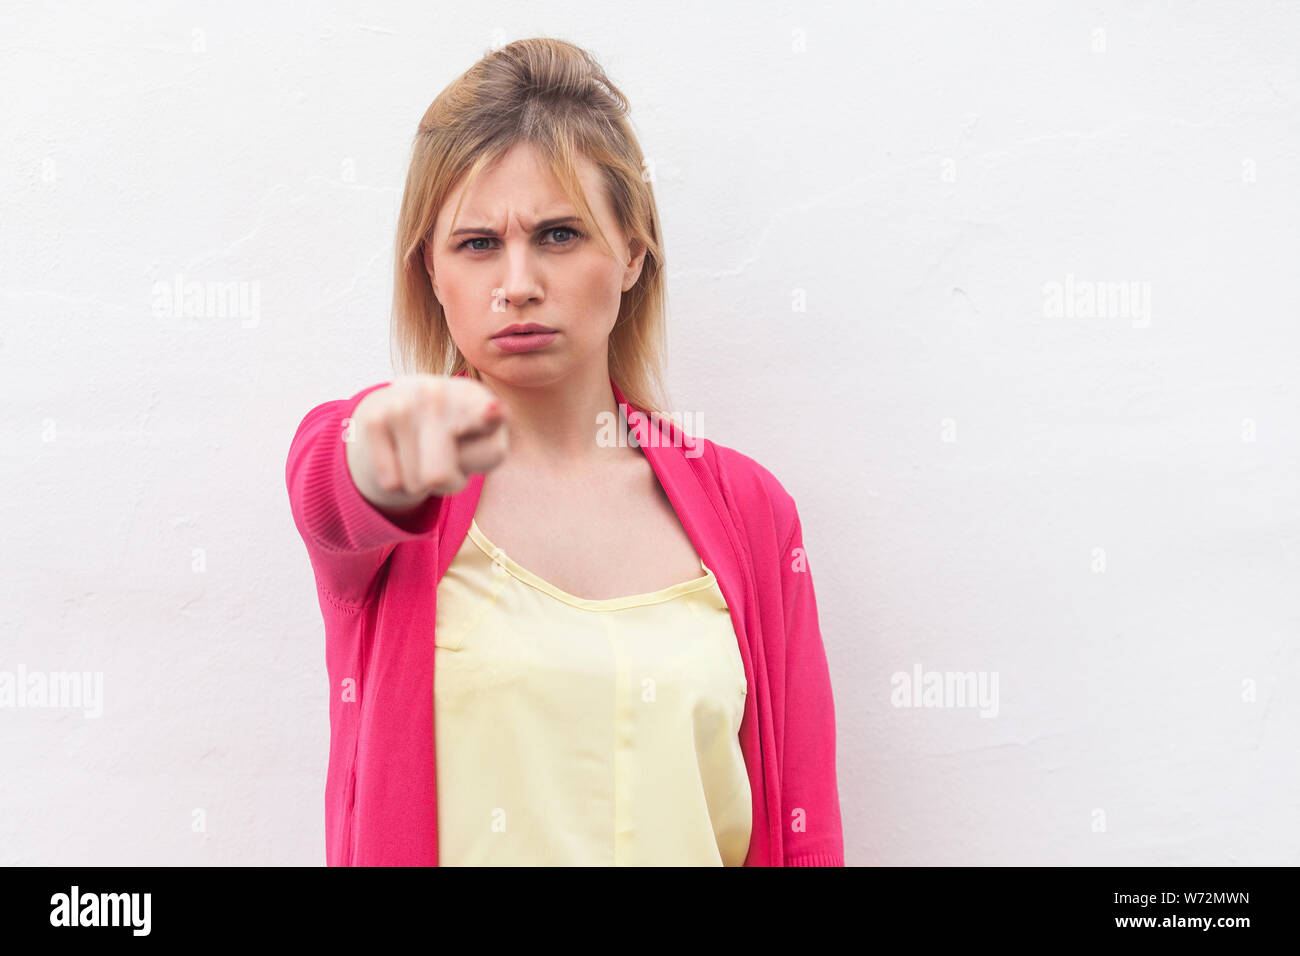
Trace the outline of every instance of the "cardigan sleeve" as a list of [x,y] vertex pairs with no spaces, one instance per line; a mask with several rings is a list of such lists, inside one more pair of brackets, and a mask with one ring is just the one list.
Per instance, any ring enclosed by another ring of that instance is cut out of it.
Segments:
[[787,866],[844,866],[841,818],[836,769],[836,736],[833,698],[828,665],[820,629],[814,586],[803,545],[801,524],[796,509],[788,541],[781,555],[781,578],[786,629],[785,706],[781,772],[784,861]]
[[346,445],[351,417],[365,395],[390,383],[382,383],[362,390],[351,398],[327,402],[312,409],[301,422],[290,445],[285,474],[292,516],[307,549],[319,590],[334,603],[353,608],[364,606],[373,598],[372,587],[378,572],[396,544],[433,535],[445,497],[432,496],[417,510],[395,522],[369,502],[354,485],[346,458]]

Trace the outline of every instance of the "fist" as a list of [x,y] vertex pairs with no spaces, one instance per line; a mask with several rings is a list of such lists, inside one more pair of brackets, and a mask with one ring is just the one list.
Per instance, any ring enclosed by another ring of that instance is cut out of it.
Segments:
[[503,404],[490,411],[497,397],[482,383],[465,377],[419,374],[396,378],[390,385],[367,394],[354,410],[351,437],[347,449],[347,464],[354,483],[364,498],[383,511],[399,513],[415,510],[430,496],[447,496],[464,488],[471,473],[487,471],[501,463],[507,450],[507,418]]

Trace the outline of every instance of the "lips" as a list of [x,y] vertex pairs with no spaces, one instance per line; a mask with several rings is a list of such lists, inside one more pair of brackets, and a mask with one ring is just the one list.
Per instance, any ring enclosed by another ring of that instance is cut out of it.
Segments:
[[500,330],[494,334],[493,338],[511,335],[524,335],[542,333],[553,333],[557,330],[535,323],[528,323],[526,324],[515,324]]

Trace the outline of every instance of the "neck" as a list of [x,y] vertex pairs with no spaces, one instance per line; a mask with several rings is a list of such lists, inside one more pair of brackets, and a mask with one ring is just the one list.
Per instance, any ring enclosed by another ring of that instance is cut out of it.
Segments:
[[622,445],[612,443],[607,439],[619,436],[620,422],[617,401],[610,383],[607,366],[602,363],[563,379],[537,386],[521,386],[482,374],[483,381],[508,408],[509,432],[508,461],[555,474],[588,472],[627,455],[630,447],[624,438]]

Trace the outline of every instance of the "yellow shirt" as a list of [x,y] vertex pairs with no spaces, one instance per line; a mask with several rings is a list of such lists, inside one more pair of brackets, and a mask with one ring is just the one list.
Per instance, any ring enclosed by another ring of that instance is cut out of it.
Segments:
[[701,562],[702,576],[655,592],[595,601],[570,595],[516,564],[473,523],[437,591],[434,707],[439,865],[683,865],[742,866],[748,851],[752,818],[751,792],[738,736],[748,687],[730,614],[713,572]]

